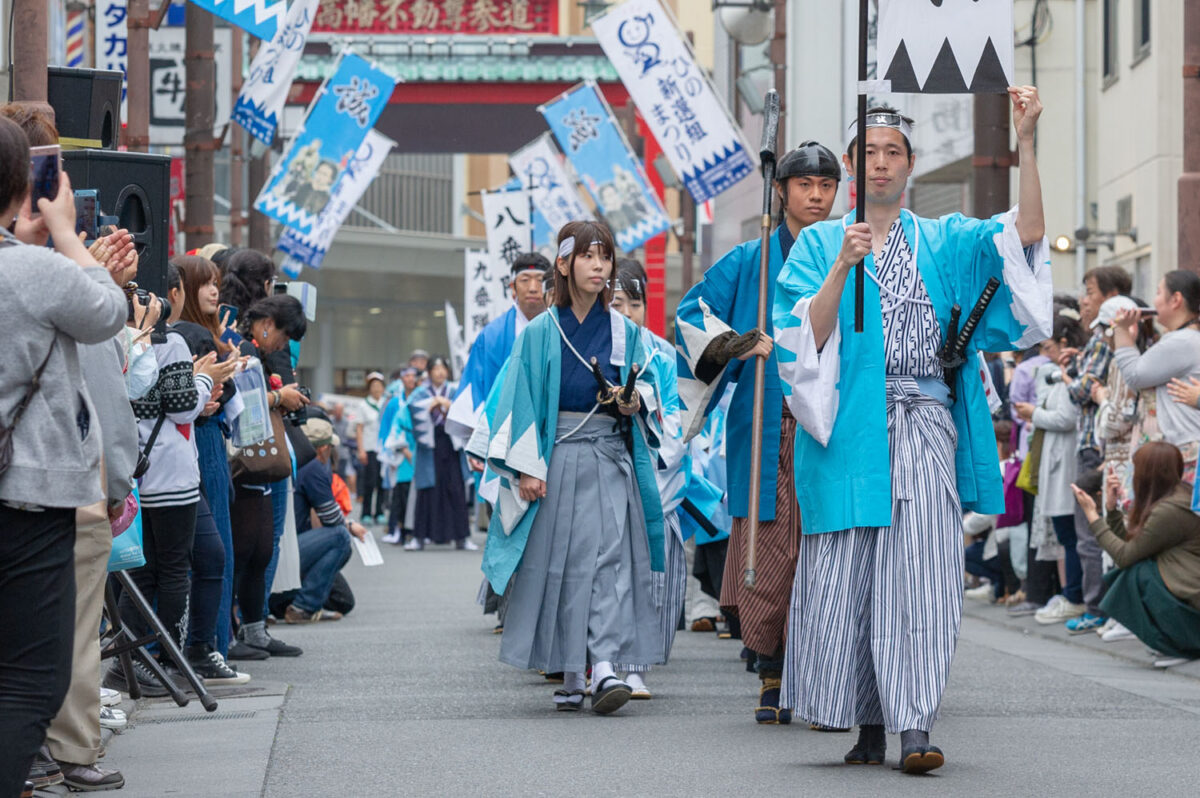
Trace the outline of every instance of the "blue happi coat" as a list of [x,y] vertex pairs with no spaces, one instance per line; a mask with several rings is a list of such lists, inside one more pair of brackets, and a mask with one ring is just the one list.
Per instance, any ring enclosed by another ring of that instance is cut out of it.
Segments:
[[446,422],[446,432],[463,439],[469,438],[478,420],[479,413],[511,352],[516,338],[517,307],[515,303],[502,315],[493,320],[480,331],[472,343]]
[[[532,320],[515,342],[514,349],[467,449],[485,455],[488,466],[499,476],[500,484],[481,567],[496,593],[503,593],[518,567],[540,503],[521,500],[518,490],[521,473],[546,480],[556,435],[564,345],[556,324],[560,309],[554,308]],[[663,517],[655,470],[662,421],[660,396],[651,368],[640,373],[637,383],[642,405],[633,433],[633,457],[637,482],[645,516],[652,570],[662,571],[664,558]],[[627,377],[631,366],[646,357],[640,330],[622,315],[608,310],[612,342],[610,363],[618,368],[622,383]]]
[[[379,458],[386,470],[383,484],[397,484],[412,481],[414,476],[414,465],[417,447],[412,417],[408,405],[412,395],[405,397],[402,386],[398,393],[391,397],[381,417]],[[403,456],[407,450],[409,457]]]
[[[783,389],[801,427],[796,438],[795,481],[806,535],[859,527],[891,526],[892,495],[885,387],[885,359],[879,286],[868,277],[865,284],[864,333],[854,333],[854,280],[852,272],[841,297],[836,328],[819,353],[808,325],[808,309],[839,252],[850,217],[814,224],[802,231],[778,280],[773,312]],[[968,347],[968,362],[957,374],[957,400],[950,409],[957,432],[956,479],[962,509],[987,514],[1003,513],[1005,505],[994,434],[977,352],[1020,350],[1051,336],[1052,289],[1046,241],[1024,249],[1015,228],[1015,210],[984,220],[955,215],[929,220],[903,210],[900,221],[944,335],[953,303],[962,306],[963,322],[991,276],[1003,282]],[[864,260],[866,271],[876,272],[872,254]]]
[[[728,415],[728,505],[731,516],[744,518],[748,515],[754,361],[732,360],[718,377],[707,384],[696,378],[694,370],[705,347],[716,336],[731,329],[740,335],[756,328],[761,254],[761,241],[755,240],[738,245],[706,271],[702,281],[688,291],[678,308],[676,317],[679,387],[685,440],[689,440],[703,428],[706,418],[731,382],[736,384]],[[760,521],[774,520],[783,397],[779,381],[777,356],[773,351],[766,363],[761,460]],[[770,236],[766,334],[774,336],[770,314],[777,278],[783,266],[785,248],[791,247],[791,234],[783,224]]]
[[702,431],[688,443],[691,472],[689,476],[687,497],[718,532],[714,536],[687,512],[680,510],[681,531],[684,541],[694,536],[697,546],[728,539],[732,526],[732,520],[728,509],[726,455],[726,416],[732,392],[727,388],[716,406],[709,415]]
[[[413,431],[416,442],[416,451],[413,463],[414,470],[413,481],[415,490],[422,490],[434,487],[437,481],[435,463],[435,424],[431,411],[433,396],[432,385],[427,381],[416,388],[408,401],[407,410],[411,418]],[[461,442],[451,436],[451,440],[459,451],[459,458],[464,480],[468,477],[465,454],[461,449]],[[455,395],[456,385],[452,382],[448,382],[446,395],[451,396]]]

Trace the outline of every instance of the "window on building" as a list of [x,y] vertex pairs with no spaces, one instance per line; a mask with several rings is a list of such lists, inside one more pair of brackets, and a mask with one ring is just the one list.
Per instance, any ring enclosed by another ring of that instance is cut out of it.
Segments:
[[1117,18],[1118,0],[1103,0],[1102,7],[1103,18],[1102,31],[1103,35],[1102,50],[1102,58],[1103,78],[1107,86],[1117,78],[1117,32],[1118,22]]
[[1151,0],[1135,0],[1134,17],[1134,65],[1144,59],[1150,53],[1151,33]]

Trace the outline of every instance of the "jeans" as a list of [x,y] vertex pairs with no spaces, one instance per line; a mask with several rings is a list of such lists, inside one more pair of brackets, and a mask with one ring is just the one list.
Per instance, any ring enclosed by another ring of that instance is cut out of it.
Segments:
[[224,560],[222,575],[223,580],[215,632],[217,650],[223,654],[227,654],[230,637],[230,623],[234,578],[234,551],[230,510],[233,491],[226,451],[225,439],[218,422],[198,420],[194,427],[200,470],[202,487],[223,546]]
[[48,727],[62,705],[70,683],[74,637],[75,599],[74,553],[76,538],[75,509],[50,509],[38,512],[17,510],[0,504],[0,693],[0,796],[19,796],[36,751],[42,744]]
[[980,539],[965,548],[964,553],[965,558],[964,563],[966,572],[978,577],[988,579],[997,599],[1003,596],[1005,588],[1005,574],[998,556],[984,560],[985,539]]
[[1064,549],[1064,556],[1066,583],[1063,587],[1063,594],[1070,602],[1078,604],[1083,602],[1082,579],[1082,570],[1077,549],[1076,528],[1074,515],[1064,515],[1051,518],[1056,537]]
[[291,501],[290,478],[271,484],[272,528],[272,554],[264,575],[263,618],[268,611],[267,604],[278,565],[281,539],[285,530],[287,509],[288,502]]
[[301,589],[291,602],[297,608],[310,613],[320,610],[328,599],[335,577],[349,560],[351,552],[350,534],[345,526],[315,528],[300,534],[298,538],[302,584]]
[[201,497],[197,510],[197,518],[192,553],[193,566],[189,611],[189,626],[186,645],[215,645],[216,633],[222,598],[226,552],[212,513],[204,496]]
[[[129,575],[149,604],[154,607],[156,615],[173,641],[179,646],[186,632],[182,627],[190,590],[190,577],[192,550],[197,514],[197,503],[183,505],[149,508],[142,507],[144,566],[130,571]],[[123,621],[139,634],[147,634],[148,630],[129,595],[125,593],[119,601],[119,611]]]

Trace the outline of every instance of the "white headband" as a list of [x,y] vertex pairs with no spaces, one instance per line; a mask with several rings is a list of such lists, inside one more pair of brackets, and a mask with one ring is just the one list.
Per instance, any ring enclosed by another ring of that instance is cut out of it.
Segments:
[[[912,125],[898,113],[884,112],[866,114],[866,128],[889,128],[899,130],[911,147],[912,138]],[[848,151],[857,138],[857,119],[849,127],[846,143]]]
[[[566,258],[570,257],[574,250],[576,240],[574,236],[568,236],[559,244],[558,253],[558,257],[562,258]],[[588,246],[604,243],[598,240],[593,240]]]

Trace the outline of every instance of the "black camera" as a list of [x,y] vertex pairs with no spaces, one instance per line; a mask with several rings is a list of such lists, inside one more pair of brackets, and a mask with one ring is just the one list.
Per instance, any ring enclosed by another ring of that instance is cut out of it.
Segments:
[[[164,296],[158,298],[161,305],[161,314],[152,331],[151,338],[151,343],[161,343],[165,341],[166,327],[167,321],[172,314],[173,310],[169,300]],[[134,285],[133,291],[127,295],[127,321],[131,322],[135,320],[134,307],[134,301],[142,308],[149,307],[152,295],[144,289],[138,288]]]
[[[302,405],[296,409],[282,414],[285,421],[290,423],[295,426],[301,426],[308,418],[307,405]],[[296,390],[300,393],[307,399],[311,400],[311,392],[306,386],[298,386]]]

